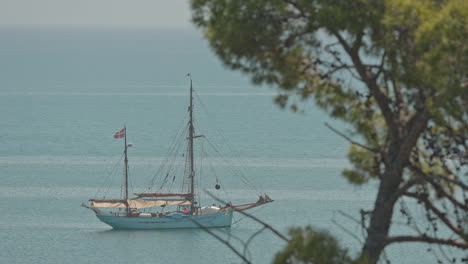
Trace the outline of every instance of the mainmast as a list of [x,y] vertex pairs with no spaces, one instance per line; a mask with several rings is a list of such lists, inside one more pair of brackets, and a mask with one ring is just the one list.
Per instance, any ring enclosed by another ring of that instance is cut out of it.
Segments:
[[189,150],[190,168],[190,172],[189,176],[190,182],[190,192],[191,210],[192,215],[194,212],[195,207],[194,203],[195,201],[194,180],[195,173],[194,168],[194,153],[193,142],[194,136],[193,115],[193,96],[192,79],[190,74],[188,74],[188,75],[190,79],[190,97],[189,116],[190,114],[189,123]]
[[128,199],[128,165],[127,150],[128,146],[127,146],[126,127],[125,125],[124,127],[124,142],[125,146],[124,150],[125,158],[124,162],[125,164],[125,190],[124,199],[126,207],[127,213],[127,214],[129,213],[129,209],[127,201]]

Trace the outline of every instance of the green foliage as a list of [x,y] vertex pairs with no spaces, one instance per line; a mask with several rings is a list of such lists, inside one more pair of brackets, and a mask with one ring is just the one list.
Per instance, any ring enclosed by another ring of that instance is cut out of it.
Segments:
[[304,228],[292,228],[289,233],[291,237],[291,239],[284,249],[277,254],[274,260],[274,264],[291,263],[302,263],[321,264],[325,263],[330,264],[348,264],[355,263],[348,255],[347,250],[340,247],[338,241],[333,237],[327,233],[322,231],[318,231],[309,226]]
[[[466,205],[461,204],[453,194],[455,185],[466,189],[466,185],[458,180],[462,166],[468,165],[461,160],[455,168],[444,165],[445,157],[460,151],[468,152],[468,6],[465,0],[244,0],[192,0],[193,22],[202,29],[212,49],[227,67],[247,73],[255,84],[267,84],[282,91],[274,101],[281,107],[299,111],[297,101],[311,99],[331,116],[352,126],[349,137],[357,136],[360,144],[355,143],[349,148],[348,157],[353,167],[343,170],[343,175],[354,185],[364,184],[373,179],[380,179],[378,198],[371,214],[382,218],[371,217],[367,240],[364,250],[372,263],[376,263],[381,252],[387,244],[385,240],[390,229],[393,207],[397,199],[410,189],[397,190],[401,187],[410,188],[414,198],[430,197],[430,203],[439,197],[452,206],[439,209],[426,205],[425,210],[433,210],[447,227],[463,239],[466,234],[459,230],[460,222],[459,210],[466,210]],[[316,231],[295,229],[291,232],[295,238],[278,258],[299,262],[307,255],[313,263],[336,263],[328,261],[318,262],[316,251],[309,256],[306,251],[296,251],[296,247],[305,249],[309,243],[305,238],[313,239],[320,236]],[[346,256],[329,240],[325,240],[325,247],[334,248],[339,256]],[[435,219],[428,212],[427,222],[433,224]],[[437,181],[429,181],[429,176],[434,176]],[[415,181],[422,177],[425,181]]]
[[355,167],[353,170],[347,169],[343,169],[343,175],[347,178],[350,183],[358,185],[365,183],[369,180],[373,178],[377,178],[381,175],[381,171],[379,166],[380,162],[379,156],[374,153],[354,145],[349,148],[348,154],[348,158]]
[[[374,62],[361,67],[373,74],[380,71],[377,77],[383,93],[387,96],[390,109],[398,114],[399,121],[402,125],[423,105],[428,107],[437,125],[460,126],[466,129],[468,94],[466,79],[468,60],[468,22],[468,7],[463,0],[438,1],[432,0],[387,0],[383,1],[363,0],[339,0],[335,1],[321,0],[192,0],[193,22],[203,30],[213,50],[227,67],[248,73],[255,84],[264,83],[279,87],[284,91],[274,100],[282,107],[286,107],[291,98],[308,99],[311,95],[317,104],[335,118],[353,125],[355,134],[359,134],[369,148],[386,149],[392,144],[388,142],[387,126],[380,108],[371,93],[362,88],[368,85],[361,77],[356,77],[357,82],[345,85],[342,79],[361,74],[355,61],[349,57],[350,50],[357,50],[361,57]],[[344,176],[356,183],[364,183],[371,177],[375,176],[377,165],[367,161],[364,154],[350,148],[348,155],[355,169],[344,171]],[[372,162],[383,162],[383,158],[369,153],[368,158]],[[295,99],[290,108],[294,111],[299,111]]]

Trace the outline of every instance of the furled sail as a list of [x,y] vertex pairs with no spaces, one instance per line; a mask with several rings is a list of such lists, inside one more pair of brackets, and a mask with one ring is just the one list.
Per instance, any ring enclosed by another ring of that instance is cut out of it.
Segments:
[[138,209],[143,208],[147,208],[165,205],[190,205],[192,202],[185,200],[155,200],[133,199],[124,200],[110,199],[90,199],[91,203],[90,206],[93,207],[121,208],[126,208],[127,203],[129,208],[136,208]]
[[191,195],[188,193],[135,193],[139,198],[142,197],[187,197]]

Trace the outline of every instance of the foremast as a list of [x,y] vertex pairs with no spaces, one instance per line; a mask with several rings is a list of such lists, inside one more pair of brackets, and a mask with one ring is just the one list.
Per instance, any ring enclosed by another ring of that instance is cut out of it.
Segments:
[[194,137],[193,114],[193,92],[192,79],[190,74],[188,74],[188,75],[190,79],[190,94],[189,117],[189,134],[188,138],[189,142],[189,163],[190,161],[189,182],[190,187],[189,194],[189,201],[191,202],[190,211],[191,214],[194,214],[195,210],[195,204],[196,204],[195,200],[194,179],[195,175],[194,164]]
[[129,206],[127,200],[128,202],[128,162],[127,149],[128,149],[126,133],[126,126],[124,126],[124,145],[125,145],[124,149],[124,153],[125,159],[124,157],[125,169],[125,188],[124,199],[126,207],[126,211],[127,215],[128,215],[130,211]]

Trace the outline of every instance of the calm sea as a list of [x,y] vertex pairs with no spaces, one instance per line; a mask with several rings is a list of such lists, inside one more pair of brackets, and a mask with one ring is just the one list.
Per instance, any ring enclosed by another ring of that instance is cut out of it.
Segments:
[[[188,80],[185,73],[192,72],[194,86],[203,103],[195,106],[197,110],[206,109],[206,113],[198,115],[200,131],[208,136],[213,131],[222,131],[235,151],[226,159],[241,160],[246,175],[276,201],[252,212],[286,234],[289,227],[310,224],[333,233],[355,254],[360,248],[360,243],[332,222],[334,220],[361,237],[358,224],[336,212],[341,210],[357,217],[360,208],[370,209],[375,195],[375,183],[360,188],[351,186],[340,176],[340,172],[348,163],[346,159],[347,142],[329,131],[323,124],[326,120],[341,129],[345,126],[330,119],[310,103],[303,103],[304,115],[278,109],[272,102],[276,92],[273,88],[252,86],[246,77],[224,68],[195,30],[167,30],[139,29],[2,27],[0,31],[0,225],[0,263],[240,263],[239,259],[223,245],[201,230],[160,231],[115,231],[98,220],[91,211],[81,208],[80,204],[96,194],[122,152],[122,142],[111,137],[126,123],[129,139],[134,145],[130,152],[130,164],[133,187],[140,190],[167,154],[176,134],[183,125],[188,103]],[[268,263],[284,243],[269,232],[262,232],[249,246],[251,260],[256,263]],[[425,251],[425,247],[398,245],[388,249],[389,258],[396,263],[435,263],[436,259]],[[233,228],[215,231],[243,250],[237,238],[245,240],[262,226],[236,215]],[[222,187],[229,195],[233,203],[255,200],[256,196],[238,180],[223,173],[219,176]],[[111,189],[118,192],[121,178],[111,183]],[[213,189],[215,181],[206,178],[206,188]],[[215,163],[224,172],[224,163]]]

